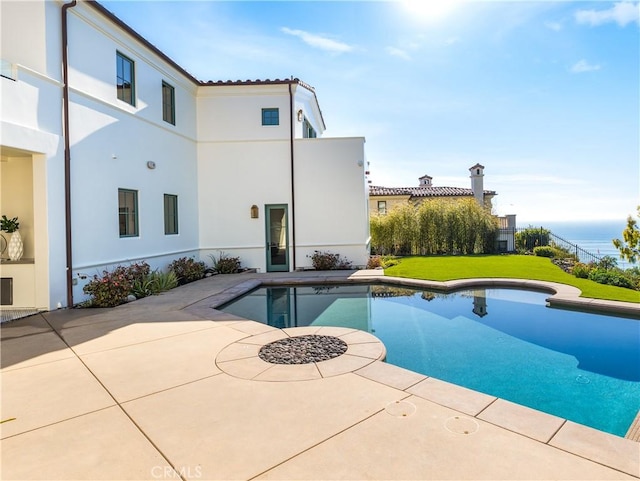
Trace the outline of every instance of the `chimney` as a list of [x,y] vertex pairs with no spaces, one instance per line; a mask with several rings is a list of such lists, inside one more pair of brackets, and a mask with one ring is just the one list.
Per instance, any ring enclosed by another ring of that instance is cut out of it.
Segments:
[[484,195],[483,178],[484,176],[483,171],[484,167],[478,163],[470,168],[471,188],[473,192],[474,197],[480,206],[484,207]]
[[425,175],[419,178],[419,186],[423,187],[430,187],[432,184],[432,177],[427,175]]

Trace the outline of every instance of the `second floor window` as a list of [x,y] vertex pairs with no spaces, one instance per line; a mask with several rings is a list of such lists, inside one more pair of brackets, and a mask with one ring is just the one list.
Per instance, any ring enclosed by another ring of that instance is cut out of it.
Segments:
[[134,62],[119,52],[117,52],[117,98],[131,105],[135,105],[135,81]]
[[279,108],[262,108],[262,125],[264,126],[275,125],[279,125]]
[[303,123],[303,138],[316,138],[317,136],[316,132],[315,130],[305,116]]
[[174,87],[163,81],[162,84],[162,98],[163,120],[175,126],[175,91]]

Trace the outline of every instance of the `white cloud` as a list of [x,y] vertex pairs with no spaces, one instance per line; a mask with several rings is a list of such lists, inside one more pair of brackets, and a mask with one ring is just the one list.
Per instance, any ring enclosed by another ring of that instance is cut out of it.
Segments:
[[562,30],[563,26],[560,22],[554,22],[548,21],[543,24],[547,27],[547,28],[554,31],[558,31]]
[[407,61],[411,60],[411,58],[409,54],[404,50],[394,47],[386,47],[385,50],[389,55],[397,57]]
[[313,47],[333,53],[339,54],[353,51],[354,47],[345,43],[337,41],[327,37],[296,29],[291,29],[284,27],[280,30],[286,34],[298,37],[307,44]]
[[614,6],[606,10],[578,10],[575,15],[575,18],[578,23],[585,24],[592,26],[597,26],[607,23],[614,22],[623,27],[630,23],[636,23],[640,26],[640,3],[625,1],[614,3]]
[[583,73],[588,72],[597,71],[601,69],[601,65],[597,64],[589,64],[586,60],[582,59],[574,64],[571,68],[571,72],[576,73]]

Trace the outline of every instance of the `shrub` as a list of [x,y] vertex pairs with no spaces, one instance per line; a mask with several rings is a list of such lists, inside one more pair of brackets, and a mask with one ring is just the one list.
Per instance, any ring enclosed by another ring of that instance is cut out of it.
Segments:
[[312,260],[313,267],[317,270],[328,270],[347,269],[351,269],[352,267],[351,261],[349,261],[345,258],[343,258],[338,254],[327,252],[314,251],[314,255],[309,256]]
[[220,274],[230,274],[239,272],[241,268],[241,262],[239,257],[232,257],[228,256],[221,252],[217,260],[213,254],[209,256],[212,261],[214,271]]
[[393,256],[372,255],[369,259],[366,268],[369,269],[373,269],[380,268],[384,269],[392,266],[397,264],[398,260]]
[[127,268],[119,266],[112,271],[103,271],[102,278],[94,275],[91,281],[83,287],[83,292],[92,296],[90,305],[94,307],[113,307],[121,304],[125,302],[132,289],[132,285]]
[[539,228],[531,226],[516,233],[515,236],[516,247],[518,251],[531,251],[538,246],[545,246],[549,245],[549,241],[550,231],[541,227]]
[[583,263],[577,263],[573,266],[572,273],[575,277],[580,278],[586,279],[589,277],[589,273],[591,269],[592,268],[588,265]]
[[144,298],[155,293],[154,290],[154,282],[150,275],[142,279],[136,279],[132,284],[131,294],[132,294],[138,299]]
[[181,285],[195,281],[203,278],[205,273],[205,264],[201,261],[196,261],[192,258],[183,257],[172,261],[168,268],[176,275],[179,285]]
[[423,201],[418,207],[408,203],[394,208],[387,214],[370,216],[371,249],[374,254],[415,255],[488,253],[495,250],[498,228],[496,219],[473,199],[455,201],[435,199]]
[[617,261],[614,257],[610,256],[604,256],[596,264],[598,268],[605,269],[612,269],[616,267],[617,265]]
[[556,251],[553,247],[549,246],[536,246],[538,247],[534,247],[533,252],[536,256],[552,258],[556,256]]
[[153,290],[153,294],[156,294],[167,291],[174,288],[178,285],[178,279],[176,275],[173,271],[170,270],[166,272],[160,272],[154,271],[150,276],[153,282],[152,286]]
[[132,284],[136,282],[142,283],[149,276],[150,272],[150,268],[149,264],[144,261],[138,263],[134,263],[125,268],[126,274],[128,278]]
[[623,271],[612,269],[604,269],[599,267],[590,271],[588,278],[598,283],[633,289],[635,288],[634,282],[626,277]]

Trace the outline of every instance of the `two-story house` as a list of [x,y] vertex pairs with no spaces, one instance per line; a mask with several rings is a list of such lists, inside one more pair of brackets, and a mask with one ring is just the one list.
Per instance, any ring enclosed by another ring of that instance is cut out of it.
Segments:
[[44,309],[69,306],[85,299],[81,289],[91,276],[120,264],[143,260],[162,270],[174,259],[188,255],[209,262],[209,254],[239,256],[243,265],[265,271],[290,271],[311,266],[310,256],[316,249],[340,253],[358,266],[367,263],[369,234],[363,138],[321,138],[326,126],[313,88],[298,79],[238,81],[200,81],[95,1],[0,2],[1,14],[0,198],[1,214],[19,218],[25,253],[21,261],[2,261],[3,305]]

